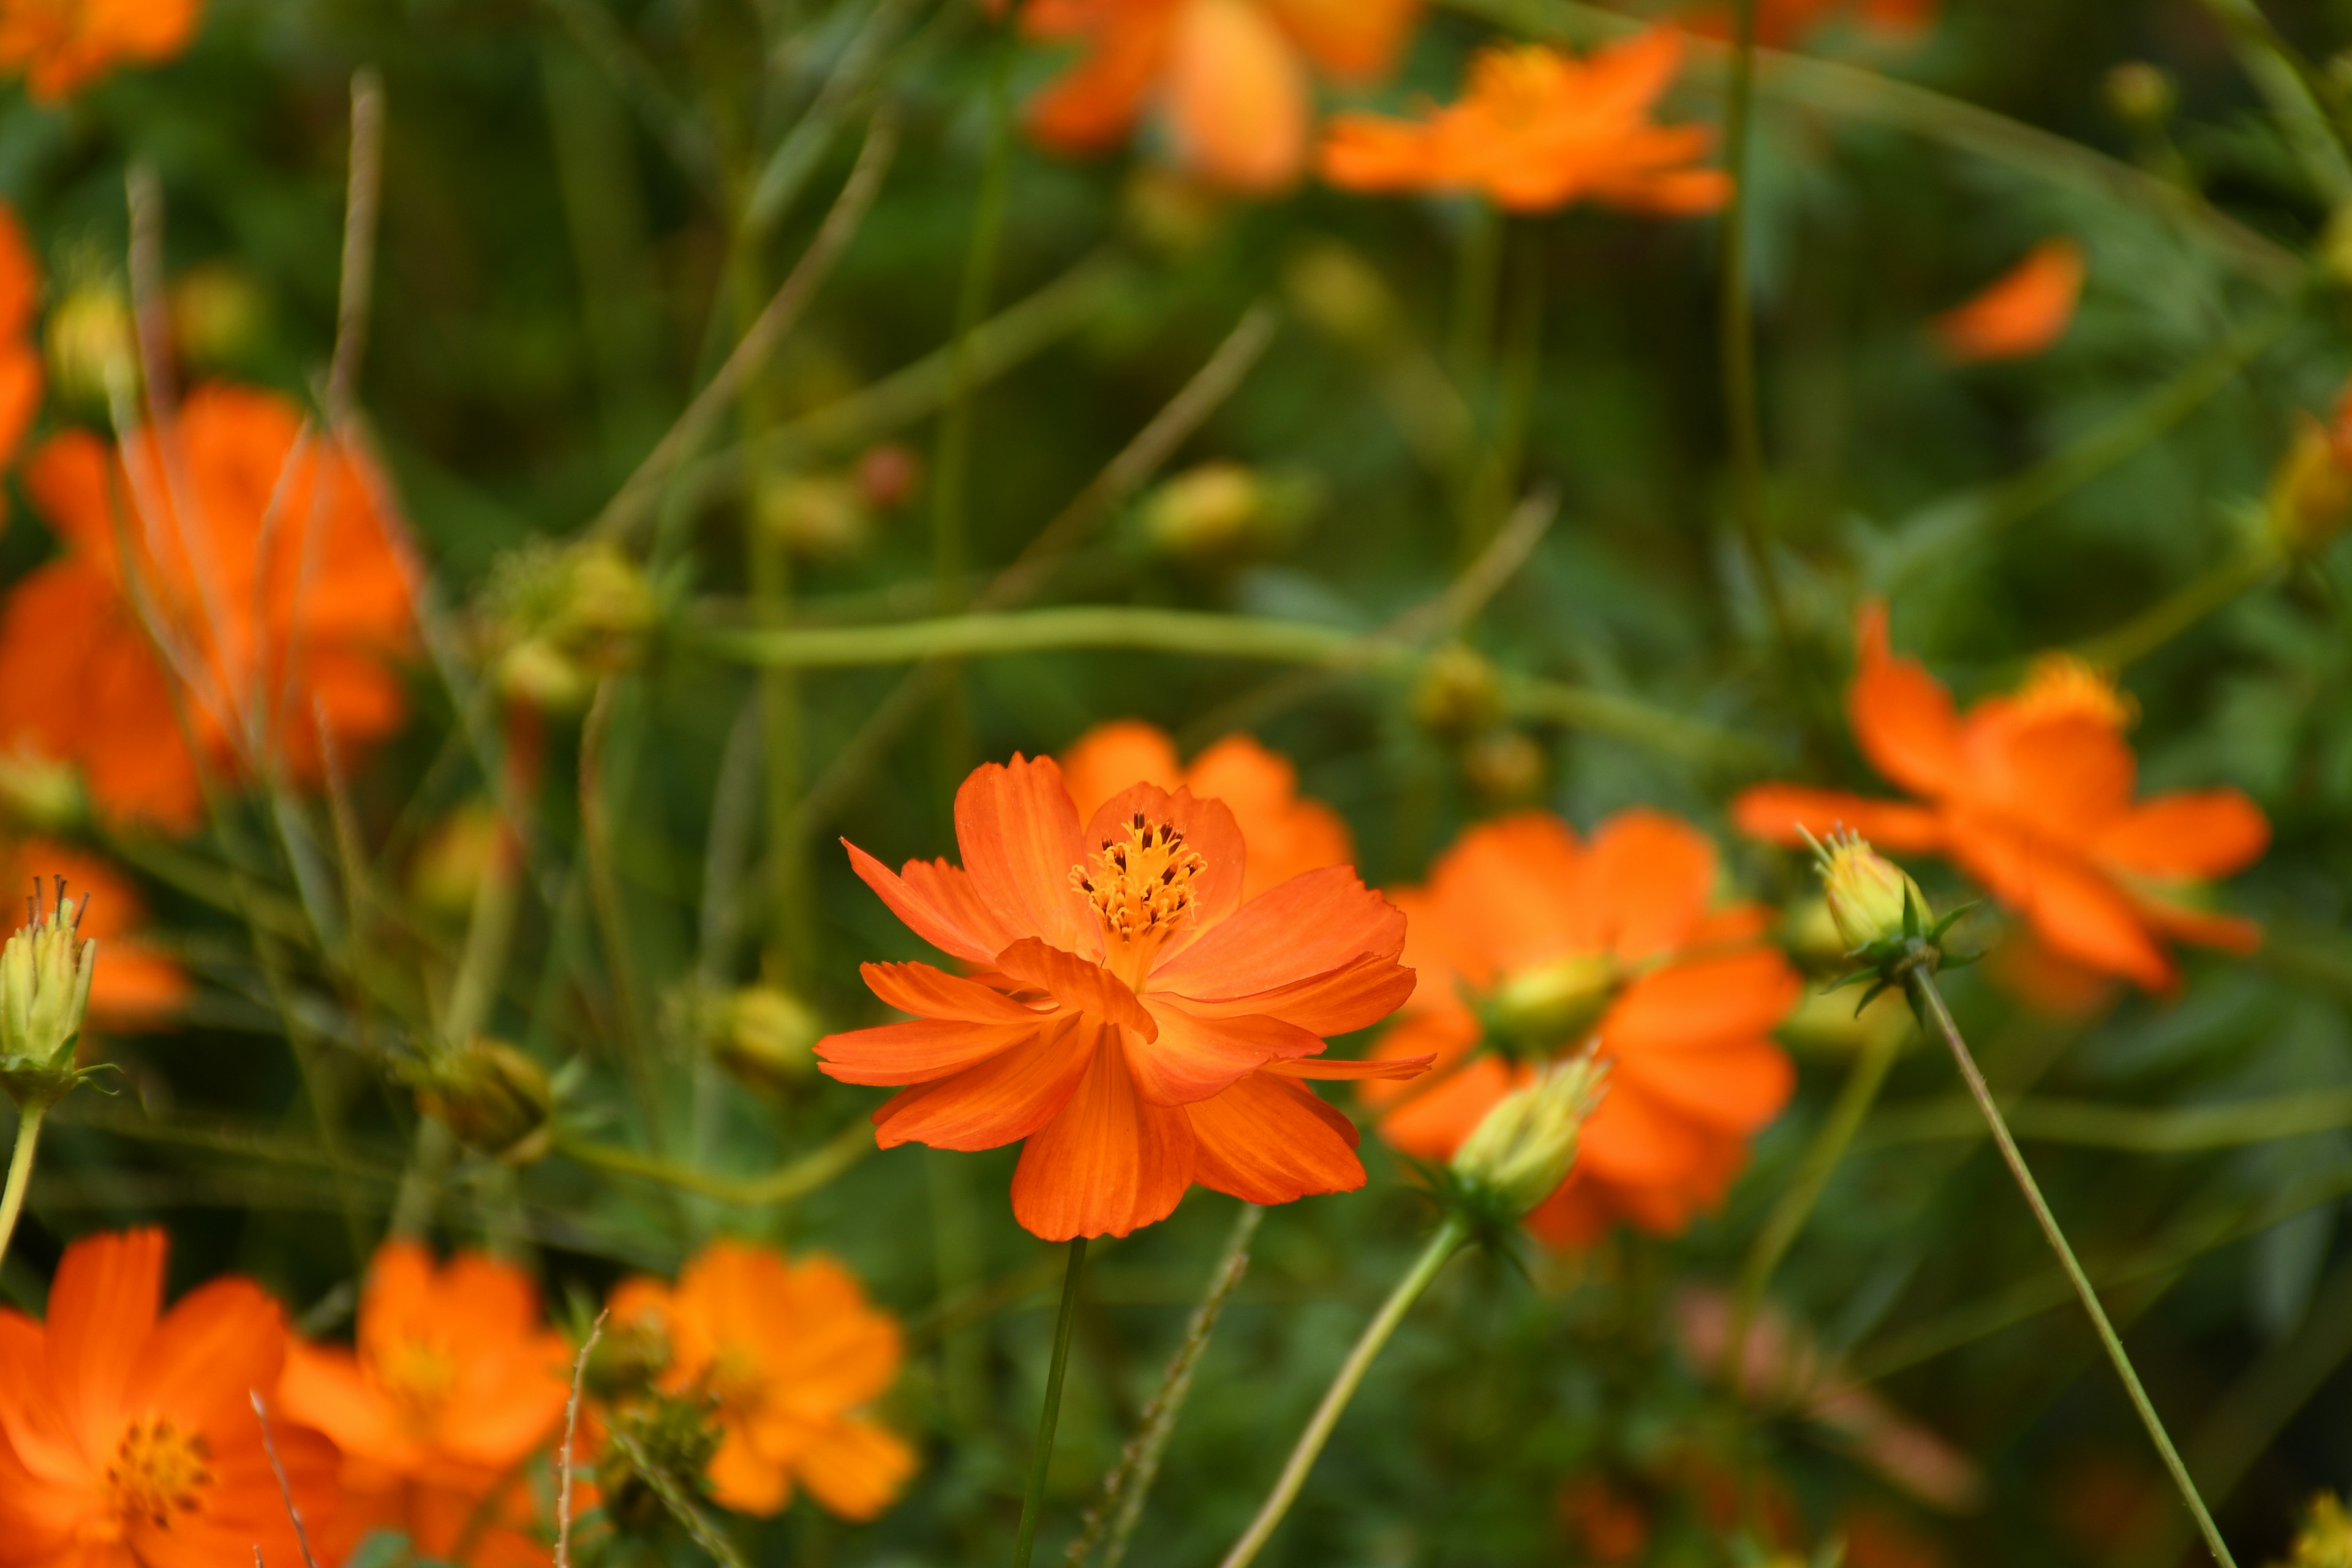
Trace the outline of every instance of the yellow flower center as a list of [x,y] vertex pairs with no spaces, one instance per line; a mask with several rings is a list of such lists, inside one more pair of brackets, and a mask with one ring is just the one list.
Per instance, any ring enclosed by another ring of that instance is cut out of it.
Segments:
[[1116,967],[1126,968],[1118,960],[1145,958],[1194,913],[1194,880],[1205,868],[1205,861],[1171,822],[1150,823],[1139,811],[1116,837],[1106,837],[1087,863],[1071,868],[1070,882],[1085,895],[1101,921]]
[[1484,50],[1474,60],[1466,97],[1502,128],[1514,131],[1525,129],[1541,118],[1553,105],[1560,81],[1559,61],[1552,52],[1537,45]]
[[2137,719],[2137,706],[2129,694],[2118,691],[2110,674],[2068,653],[2049,653],[2036,659],[2017,696],[2017,704],[2036,718],[2086,717],[2119,731],[2129,728]]
[[425,1429],[436,1422],[454,1391],[457,1372],[455,1359],[446,1345],[425,1339],[409,1338],[395,1341],[375,1358],[373,1369],[378,1385],[398,1410],[412,1431]]
[[214,1481],[208,1444],[201,1433],[183,1432],[168,1418],[150,1417],[133,1421],[125,1430],[105,1476],[114,1511],[124,1526],[141,1520],[157,1529],[169,1529],[175,1518],[194,1514],[200,1506],[203,1493]]
[[759,1357],[745,1345],[729,1344],[719,1347],[706,1376],[706,1386],[724,1415],[739,1415],[758,1405],[770,1380]]

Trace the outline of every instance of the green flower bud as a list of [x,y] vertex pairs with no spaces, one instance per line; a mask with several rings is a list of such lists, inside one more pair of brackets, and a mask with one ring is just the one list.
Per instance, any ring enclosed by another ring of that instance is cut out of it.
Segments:
[[1501,805],[1532,799],[1542,789],[1548,770],[1548,758],[1543,747],[1523,731],[1505,726],[1486,731],[1465,745],[1459,759],[1464,781],[1480,799]]
[[876,528],[874,514],[857,478],[838,474],[798,474],[775,477],[761,486],[755,507],[761,527],[798,555],[819,560],[847,560],[862,554],[873,542]]
[[1599,1102],[1608,1069],[1588,1050],[1570,1059],[1538,1070],[1533,1080],[1496,1103],[1454,1152],[1451,1169],[1465,1186],[1514,1215],[1524,1215],[1553,1193],[1566,1178],[1573,1163],[1581,1126]]
[[818,1070],[813,1046],[826,1032],[822,1019],[803,1001],[781,987],[762,984],[743,988],[716,1000],[705,1009],[702,1037],[721,1068],[754,1089],[785,1097],[811,1083]]
[[84,1075],[75,1066],[75,1049],[86,1014],[97,952],[97,942],[79,938],[79,921],[89,903],[69,904],[62,877],[56,879],[53,903],[45,910],[37,879],[27,901],[28,920],[0,949],[0,1084],[23,1109],[46,1108],[71,1089]]
[[2123,61],[2109,69],[2103,83],[2107,108],[2119,122],[2135,129],[2152,130],[2160,127],[2170,118],[2177,101],[2177,89],[2171,77],[2160,68],[2145,61]]
[[1492,728],[1502,715],[1500,679],[1492,663],[1468,646],[1454,642],[1437,649],[1427,659],[1411,701],[1413,717],[1424,728],[1442,737],[1458,738],[1475,735]]
[[549,711],[569,711],[584,705],[599,679],[629,667],[641,655],[643,641],[660,617],[657,598],[635,561],[609,541],[585,540],[564,545],[535,544],[510,553],[495,564],[480,606],[493,676],[503,694]]
[[1286,301],[1307,321],[1336,341],[1356,348],[1377,351],[1387,347],[1401,336],[1402,315],[1395,296],[1379,272],[1360,252],[1339,242],[1327,239],[1310,243],[1293,254],[1283,267],[1282,284]]
[[71,767],[25,751],[0,755],[0,812],[12,823],[38,832],[56,832],[78,825],[87,814],[87,799],[78,773]]
[[[1857,952],[1882,942],[1900,942],[1934,925],[1934,916],[1923,893],[1908,875],[1876,853],[1858,834],[1832,834],[1826,845],[1814,844],[1830,917],[1851,952]],[[1906,927],[1906,898],[1911,909]]]
[[120,284],[110,277],[98,277],[69,289],[50,311],[45,332],[45,353],[59,400],[83,417],[106,418],[115,384],[135,389],[140,375],[133,318],[130,303]]
[[1577,954],[1507,976],[1486,999],[1482,1012],[1488,1032],[1508,1053],[1522,1057],[1549,1055],[1565,1047],[1579,1046],[1613,1001],[1622,975],[1609,954]]
[[480,1038],[426,1065],[417,1075],[416,1096],[419,1111],[443,1122],[465,1145],[509,1165],[526,1164],[545,1155],[552,1141],[553,1094],[546,1074],[537,1062],[514,1047],[494,1039]]

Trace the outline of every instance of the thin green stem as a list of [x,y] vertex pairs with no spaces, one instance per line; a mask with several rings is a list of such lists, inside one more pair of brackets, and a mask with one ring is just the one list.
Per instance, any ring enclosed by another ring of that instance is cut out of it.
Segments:
[[1358,1340],[1296,1444],[1286,1464],[1255,1520],[1223,1561],[1221,1568],[1242,1568],[1255,1558],[1292,1505],[1339,1418],[1373,1363],[1412,1306],[1470,1236],[1461,1218],[1449,1214]]
[[851,1124],[814,1152],[762,1175],[734,1177],[707,1173],[625,1149],[567,1136],[557,1139],[554,1150],[577,1163],[742,1207],[771,1207],[797,1199],[825,1185],[874,1149],[871,1129],[862,1121]]
[[578,765],[582,847],[591,905],[606,952],[621,1060],[639,1105],[649,1143],[657,1155],[665,1151],[664,1110],[646,1036],[646,1022],[616,867],[604,771],[605,744],[617,696],[617,678],[608,676],[600,683],[583,728]]
[[1931,963],[1919,963],[1906,972],[1904,984],[1916,1010],[1943,1038],[2007,1165],[2065,1273],[2143,1424],[2197,1525],[2214,1561],[2224,1568],[2236,1565],[2196,1486],[2148,1396],[2087,1275],[2081,1267],[2009,1131],[2000,1109],[1936,985]]
[[2265,543],[2215,567],[2139,614],[2127,623],[2081,646],[2076,651],[2089,662],[2116,670],[2148,656],[2244,595],[2271,583],[2285,570],[2286,563],[2276,549]]
[[1012,1568],[1030,1568],[1057,1424],[1084,1266],[1087,1239],[1080,1236],[1068,1244],[1067,1262],[1036,1441],[1025,1489]]
[[39,1134],[47,1108],[34,1100],[21,1105],[17,1133],[6,1176],[5,1189],[0,1189],[0,1266],[4,1264],[24,1202],[34,1163]]
[[1895,1058],[1908,1037],[1908,1031],[1888,1030],[1871,1039],[1855,1061],[1833,1105],[1791,1180],[1751,1246],[1740,1275],[1726,1359],[1727,1385],[1736,1396],[1744,1389],[1749,1333],[1773,1273],[1802,1229],[1877,1098]]
[[1010,37],[1002,36],[991,40],[987,142],[949,351],[947,396],[937,439],[932,481],[934,572],[941,609],[950,612],[961,605],[967,556],[967,482],[971,444],[973,403],[972,342],[992,289],[1004,216],[1012,143],[1012,116],[1009,104]]

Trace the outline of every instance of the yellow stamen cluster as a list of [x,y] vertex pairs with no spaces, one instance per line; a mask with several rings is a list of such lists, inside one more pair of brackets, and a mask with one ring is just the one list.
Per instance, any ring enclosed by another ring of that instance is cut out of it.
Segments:
[[406,1336],[391,1342],[374,1359],[375,1380],[411,1428],[420,1432],[436,1423],[454,1391],[457,1381],[457,1364],[448,1348],[441,1342]]
[[2041,717],[2084,716],[2119,731],[2130,729],[2139,715],[2135,699],[2116,688],[2112,674],[2068,653],[2047,653],[2035,660],[2017,697],[2018,703]]
[[1071,884],[1086,896],[1102,921],[1107,936],[1123,945],[1161,940],[1192,915],[1195,901],[1192,883],[1206,867],[1203,858],[1188,845],[1181,832],[1170,823],[1150,823],[1138,811],[1117,838],[1105,838],[1088,864],[1071,868]]
[[198,1510],[202,1491],[213,1482],[208,1442],[201,1433],[183,1433],[167,1418],[154,1417],[133,1421],[125,1431],[105,1476],[120,1515],[140,1519],[157,1529],[170,1529],[174,1514],[185,1516]]

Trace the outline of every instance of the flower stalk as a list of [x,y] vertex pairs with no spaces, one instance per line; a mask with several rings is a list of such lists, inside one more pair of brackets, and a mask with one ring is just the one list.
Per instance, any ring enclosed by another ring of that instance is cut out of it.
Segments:
[[1039,1426],[1013,1558],[1013,1568],[1030,1568],[1055,1439],[1087,1240],[1082,1236],[1071,1240]]
[[4,1188],[0,1188],[0,1265],[4,1265],[23,1205],[35,1159],[38,1138],[47,1106],[36,1101],[26,1101],[20,1109],[20,1120]]

